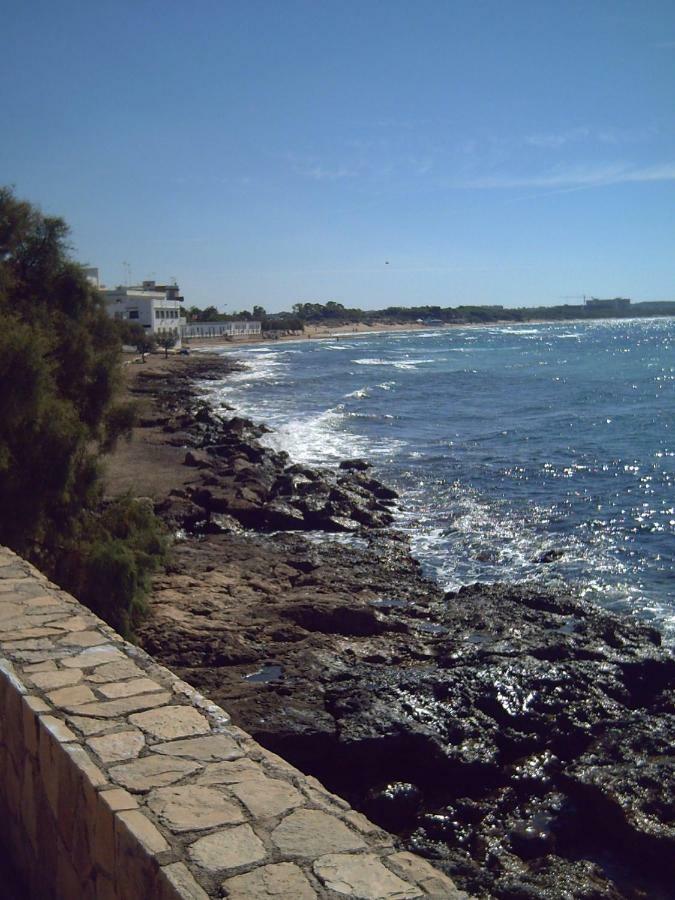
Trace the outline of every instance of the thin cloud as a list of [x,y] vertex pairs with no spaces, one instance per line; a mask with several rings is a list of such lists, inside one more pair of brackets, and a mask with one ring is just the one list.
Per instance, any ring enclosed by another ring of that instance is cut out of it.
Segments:
[[327,167],[320,165],[314,165],[306,168],[300,173],[314,180],[323,181],[331,181],[356,177],[360,173],[357,169],[344,166],[332,167]]
[[536,133],[524,136],[523,144],[544,149],[556,149],[570,143],[588,139],[591,133],[590,129],[586,127],[579,127],[556,133]]
[[619,184],[675,181],[675,162],[640,168],[621,165],[615,165],[559,170],[533,175],[493,175],[467,179],[461,182],[449,183],[448,186],[469,189],[517,189],[521,188],[532,189],[576,189],[598,187]]
[[295,173],[299,176],[318,181],[336,181],[356,177],[362,173],[362,166],[340,164],[332,165],[326,165],[315,157],[303,157],[293,154],[288,154],[287,159]]

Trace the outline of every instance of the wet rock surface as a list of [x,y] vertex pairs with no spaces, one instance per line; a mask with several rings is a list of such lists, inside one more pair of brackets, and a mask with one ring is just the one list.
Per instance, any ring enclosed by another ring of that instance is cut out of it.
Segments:
[[151,616],[140,632],[142,646],[228,710],[234,721],[265,745],[324,782],[385,827],[399,834],[405,846],[432,858],[469,892],[484,898],[670,898],[675,880],[674,664],[653,628],[614,616],[568,593],[552,593],[534,585],[475,585],[447,595],[422,575],[404,537],[390,527],[393,492],[372,478],[366,461],[349,461],[334,473],[298,466],[264,445],[264,429],[238,417],[222,420],[195,398],[191,377],[222,377],[222,361],[204,361],[202,370],[145,386],[158,395],[157,410],[168,439],[183,449],[191,480],[156,505],[171,527],[185,535],[174,547],[171,570],[156,580]]

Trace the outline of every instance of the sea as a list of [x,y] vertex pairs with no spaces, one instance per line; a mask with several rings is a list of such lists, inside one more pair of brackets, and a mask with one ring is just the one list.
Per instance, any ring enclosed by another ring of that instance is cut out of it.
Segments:
[[401,492],[397,526],[409,533],[413,551],[426,571],[450,591],[474,582],[518,582],[535,579],[554,587],[568,586],[605,607],[657,625],[667,644],[675,645],[675,318],[661,318],[508,326],[495,325],[337,336],[321,339],[222,349],[242,359],[248,367],[209,388],[210,400],[274,428],[266,443],[288,452],[294,461],[331,467],[348,458],[365,457],[373,463],[375,474]]

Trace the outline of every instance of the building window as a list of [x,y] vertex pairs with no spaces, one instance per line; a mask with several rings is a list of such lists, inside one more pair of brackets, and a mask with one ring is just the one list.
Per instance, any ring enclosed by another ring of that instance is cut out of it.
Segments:
[[131,309],[133,310],[129,310],[128,317],[130,319],[139,319],[139,310],[135,310]]

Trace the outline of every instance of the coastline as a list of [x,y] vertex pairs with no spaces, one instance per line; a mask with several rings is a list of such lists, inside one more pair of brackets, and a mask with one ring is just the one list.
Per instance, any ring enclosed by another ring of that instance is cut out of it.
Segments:
[[361,323],[352,323],[334,326],[306,326],[304,333],[282,334],[276,337],[241,337],[231,341],[224,341],[220,338],[190,338],[184,343],[187,347],[197,350],[231,350],[252,345],[273,345],[278,343],[350,338],[357,338],[388,333],[401,333],[425,331],[441,331],[461,329],[476,329],[496,327],[511,327],[516,328],[520,326],[553,324],[566,325],[591,324],[605,322],[623,322],[653,318],[657,320],[672,318],[672,316],[659,316],[657,317],[636,317],[605,319],[533,319],[517,322],[510,320],[498,320],[482,323],[447,323],[430,325],[421,323],[407,323],[397,324],[378,322],[368,325]]
[[[219,424],[196,398],[192,380],[222,373],[233,361],[201,355],[134,367],[135,396],[143,397],[146,408],[134,442],[119,451],[110,484],[113,494],[126,486],[150,496],[170,527],[188,532],[175,546],[170,571],[156,580],[151,617],[139,634],[143,645],[187,680],[225,706],[235,721],[264,744],[328,783],[418,851],[435,857],[452,877],[479,896],[557,896],[547,892],[565,881],[575,896],[641,896],[614,892],[647,884],[648,896],[661,896],[649,873],[658,858],[671,853],[675,836],[659,813],[672,770],[667,767],[666,689],[672,681],[672,659],[659,651],[656,632],[605,613],[566,594],[555,595],[530,587],[476,586],[448,596],[421,574],[404,541],[383,521],[331,533],[317,526],[309,539],[296,520],[279,529],[258,518],[263,496],[290,466],[298,488],[312,481],[339,490],[326,476],[272,457],[257,443],[256,427],[239,417]],[[626,868],[616,888],[596,861],[609,855]],[[639,784],[633,770],[640,757],[649,785]],[[601,825],[607,833],[598,843],[593,831]]]

